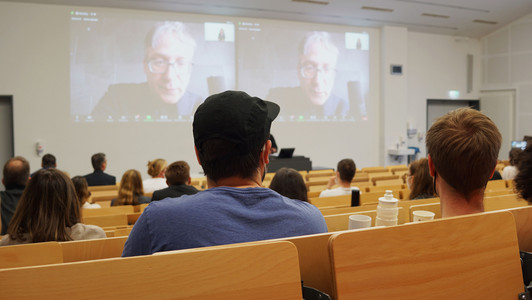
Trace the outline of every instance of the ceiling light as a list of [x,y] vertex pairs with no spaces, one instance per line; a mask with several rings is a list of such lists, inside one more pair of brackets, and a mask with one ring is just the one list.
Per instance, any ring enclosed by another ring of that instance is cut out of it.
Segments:
[[323,0],[291,0],[294,2],[299,2],[315,4],[328,5],[329,3],[329,1]]
[[426,13],[422,13],[421,16],[428,17],[438,18],[447,19],[451,17],[449,16],[436,14]]
[[372,7],[368,6],[364,6],[362,7],[361,8],[361,9],[366,10],[370,10],[382,12],[390,12],[390,13],[394,11],[393,9],[386,8]]
[[473,20],[473,22],[478,23],[491,25],[495,25],[499,23],[498,22],[492,21],[482,20],[477,19]]

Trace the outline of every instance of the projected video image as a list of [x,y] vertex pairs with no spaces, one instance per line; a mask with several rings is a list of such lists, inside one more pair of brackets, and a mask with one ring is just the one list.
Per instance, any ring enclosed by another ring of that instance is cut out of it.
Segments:
[[72,16],[71,27],[71,114],[75,121],[99,121],[116,122],[143,121],[190,121],[196,109],[208,95],[228,89],[235,89],[235,36],[233,23],[199,22],[188,22],[180,20],[148,20],[130,15],[122,16],[107,14],[101,15],[91,12],[89,18]]
[[366,100],[369,87],[369,34],[361,32],[330,32],[279,27],[274,24],[242,23],[237,28],[238,45],[238,86],[244,90],[248,90],[282,106],[278,121],[355,121],[368,119],[368,104]]

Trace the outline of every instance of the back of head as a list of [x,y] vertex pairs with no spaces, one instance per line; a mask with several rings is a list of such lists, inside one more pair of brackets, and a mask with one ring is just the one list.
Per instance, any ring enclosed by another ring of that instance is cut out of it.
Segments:
[[436,120],[427,133],[426,140],[427,150],[435,166],[436,176],[440,176],[453,188],[468,199],[471,192],[485,187],[496,165],[502,137],[494,122],[479,111],[469,108],[462,108],[450,112]]
[[138,196],[144,195],[142,180],[140,172],[136,170],[130,169],[125,172],[122,177],[118,193],[117,204],[120,205],[139,205]]
[[514,177],[516,191],[517,190],[522,198],[532,203],[532,143],[528,143],[528,145],[524,151],[519,155],[519,163],[517,166],[518,172],[515,178]]
[[76,195],[72,182],[64,172],[52,168],[50,169],[43,169],[36,172],[29,182],[22,195],[8,229],[8,234],[15,240],[24,240],[23,234],[29,234],[29,238],[33,243],[51,241],[67,241],[71,239],[67,229],[80,221],[80,203]]
[[42,168],[55,168],[56,166],[56,159],[54,155],[50,154],[45,154],[42,158],[42,164],[41,162]]
[[95,153],[91,158],[91,162],[94,170],[102,170],[102,166],[105,161],[106,161],[106,157],[104,153]]
[[351,159],[343,159],[337,163],[337,170],[339,173],[340,177],[340,181],[352,183],[351,182],[354,177],[356,173],[356,166],[355,162]]
[[159,176],[164,170],[167,166],[167,164],[166,160],[162,159],[159,158],[148,162],[147,167],[148,165],[148,170],[147,172],[150,176],[155,177]]
[[410,176],[413,176],[413,180],[412,184],[410,188],[410,199],[415,199],[422,195],[427,196],[434,196],[435,194],[434,190],[433,179],[430,174],[428,162],[428,159],[422,158],[413,162],[409,166],[409,170]]
[[179,185],[187,183],[190,176],[190,167],[187,162],[183,161],[177,161],[170,164],[167,168],[165,174],[167,181],[169,185]]
[[76,176],[72,178],[72,182],[74,186],[76,194],[81,204],[83,204],[87,201],[90,196],[90,193],[88,189],[88,184],[86,178],[82,176]]
[[520,154],[524,151],[520,148],[512,148],[509,153],[509,159],[510,165],[515,166],[517,166],[519,163],[519,158]]
[[266,142],[269,138],[271,123],[279,113],[279,106],[256,97],[252,97],[241,91],[227,91],[209,97],[199,106],[194,116],[193,127],[194,141],[203,170],[208,179],[216,182],[220,179],[231,177],[252,178],[259,168],[260,154]]
[[294,169],[290,168],[280,168],[275,174],[270,184],[269,188],[288,198],[300,200],[304,201],[308,201],[307,190],[306,185],[302,176],[299,172]]
[[25,158],[20,156],[16,156],[8,160],[4,165],[3,172],[3,176],[4,184],[7,189],[26,186],[30,175],[30,167],[28,162]]

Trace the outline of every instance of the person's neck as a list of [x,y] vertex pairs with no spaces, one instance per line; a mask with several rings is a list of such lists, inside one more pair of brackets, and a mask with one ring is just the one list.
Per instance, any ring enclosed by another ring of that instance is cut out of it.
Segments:
[[209,178],[207,178],[207,182],[208,188],[221,187],[221,186],[230,187],[240,188],[259,187],[263,186],[260,179],[256,177],[254,178],[244,178],[236,176],[229,177],[220,179],[215,182]]
[[351,183],[349,182],[344,181],[340,181],[339,184],[340,187],[345,188],[349,188],[351,187]]
[[440,178],[438,178],[439,184],[438,193],[440,198],[442,218],[478,213],[484,212],[483,200],[484,194],[484,188],[473,191],[467,197],[457,191]]

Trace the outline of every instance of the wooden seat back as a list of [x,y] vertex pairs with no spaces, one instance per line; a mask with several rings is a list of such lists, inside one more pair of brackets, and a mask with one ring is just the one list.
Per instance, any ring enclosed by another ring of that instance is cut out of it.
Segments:
[[511,212],[499,212],[485,213],[389,227],[344,232],[333,235],[330,240],[330,247],[335,286],[333,297],[338,300],[347,299],[513,299],[524,290],[515,226]]
[[63,257],[63,262],[70,262],[85,261],[99,259],[119,257],[121,256],[127,237],[109,237],[109,238],[86,240],[63,242],[59,243],[62,249]]
[[96,216],[109,215],[124,214],[133,213],[135,209],[134,206],[130,205],[125,205],[121,206],[116,206],[104,208],[90,209],[82,209],[82,216],[85,217]]
[[517,194],[507,194],[503,195],[488,197],[484,197],[484,207],[485,211],[492,211],[511,208],[528,206],[528,202],[524,199],[520,199]]
[[366,167],[361,169],[362,172],[365,173],[381,173],[388,172],[387,168],[382,166],[377,166],[379,167]]
[[525,206],[527,207],[522,207],[507,209],[513,216],[515,221],[519,247],[520,251],[532,252],[532,206]]
[[30,266],[44,265],[62,263],[63,261],[63,256],[61,248],[58,242],[44,242],[40,243],[33,243],[0,247],[0,268],[14,268]]
[[320,197],[309,198],[309,202],[319,208],[322,207],[327,207],[331,206],[340,207],[351,206],[351,195],[340,195],[342,196]]
[[89,186],[88,189],[89,192],[104,191],[118,191],[119,185],[103,185],[101,186]]
[[221,246],[166,252],[156,255],[108,259],[35,267],[0,270],[0,280],[7,289],[2,289],[2,297],[6,299],[20,298],[91,299],[302,299],[297,249],[292,243],[283,241]]
[[91,216],[83,217],[82,219],[82,223],[87,224],[96,225],[101,227],[118,226],[122,226],[120,225],[127,226],[128,224],[128,219],[126,214],[119,214],[117,215],[111,215],[95,216]]
[[502,180],[492,180],[488,181],[486,188],[487,191],[502,190],[507,188],[507,185],[506,180]]

